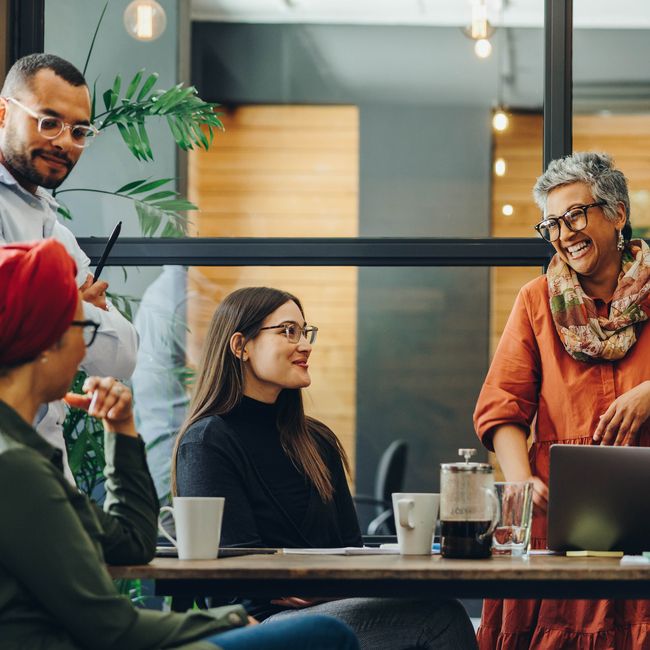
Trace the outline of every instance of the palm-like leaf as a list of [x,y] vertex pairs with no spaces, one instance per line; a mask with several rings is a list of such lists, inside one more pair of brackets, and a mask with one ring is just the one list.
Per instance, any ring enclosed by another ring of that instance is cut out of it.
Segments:
[[138,160],[154,160],[145,122],[146,118],[155,117],[164,117],[175,141],[182,150],[189,150],[198,147],[208,149],[213,139],[215,130],[222,130],[223,126],[216,111],[217,104],[206,102],[199,97],[195,88],[178,84],[167,90],[154,89],[159,75],[155,73],[145,76],[145,70],[141,69],[134,76],[127,86],[123,96],[121,96],[122,80],[120,75],[116,76],[112,86],[102,94],[105,111],[94,118],[100,121],[98,128],[103,131],[111,126],[116,126],[124,142]]
[[[159,190],[165,185],[174,181],[171,177],[157,180],[143,179],[129,182],[115,191],[101,190],[90,188],[71,188],[60,190],[56,193],[57,199],[60,194],[68,192],[86,192],[106,194],[130,200],[134,203],[143,236],[152,237],[158,233],[160,226],[164,224],[159,237],[182,237],[187,235],[188,219],[183,213],[192,210],[196,210],[197,206],[181,196],[177,191],[169,189]],[[58,212],[65,218],[71,218],[71,214],[65,206],[61,205]]]

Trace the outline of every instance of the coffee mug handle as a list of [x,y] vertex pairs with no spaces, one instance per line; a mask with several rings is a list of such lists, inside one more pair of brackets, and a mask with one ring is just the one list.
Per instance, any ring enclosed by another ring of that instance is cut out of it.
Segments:
[[413,499],[400,499],[397,501],[398,517],[400,526],[406,528],[411,529],[415,528],[415,524],[412,521],[411,517],[414,507],[414,503]]
[[493,534],[500,518],[500,504],[494,488],[490,487],[483,488],[489,497],[492,504],[492,518],[491,523],[487,531],[476,538],[480,541],[483,541],[487,537]]
[[163,512],[169,512],[174,518],[174,511],[172,507],[168,506],[164,506],[160,508],[158,519],[158,529],[160,533],[174,545],[174,547],[177,547],[177,540],[172,537],[164,528],[161,519]]

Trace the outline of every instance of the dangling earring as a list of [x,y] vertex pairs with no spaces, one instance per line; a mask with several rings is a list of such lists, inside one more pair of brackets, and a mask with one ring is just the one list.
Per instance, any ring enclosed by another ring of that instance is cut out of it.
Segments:
[[625,241],[621,231],[618,231],[617,248],[619,252],[623,251],[625,247]]

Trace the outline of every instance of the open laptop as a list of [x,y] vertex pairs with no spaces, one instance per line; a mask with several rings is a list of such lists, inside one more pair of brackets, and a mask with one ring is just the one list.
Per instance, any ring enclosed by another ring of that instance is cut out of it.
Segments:
[[548,548],[559,551],[576,550],[613,550],[636,554],[650,550],[650,448],[573,445],[551,445],[548,517]]

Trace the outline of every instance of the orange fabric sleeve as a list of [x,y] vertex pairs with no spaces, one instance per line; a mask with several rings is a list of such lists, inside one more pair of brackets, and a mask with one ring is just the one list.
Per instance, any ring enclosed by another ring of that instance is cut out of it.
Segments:
[[474,413],[474,424],[476,432],[485,447],[493,451],[492,436],[496,427],[506,424],[520,425],[527,433],[537,411],[540,380],[541,359],[529,312],[525,288],[519,292],[481,390]]

